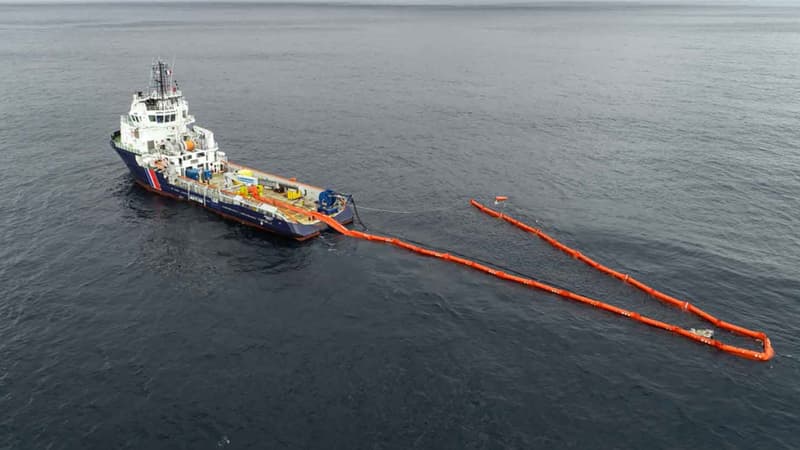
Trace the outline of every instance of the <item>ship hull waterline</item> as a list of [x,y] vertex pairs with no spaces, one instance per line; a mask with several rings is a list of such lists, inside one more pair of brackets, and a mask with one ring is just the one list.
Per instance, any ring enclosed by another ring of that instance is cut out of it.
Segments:
[[[136,160],[136,154],[120,147],[113,140],[109,143],[126,165],[133,176],[137,184],[150,192],[177,200],[195,203],[224,218],[261,230],[299,241],[304,241],[317,236],[329,226],[323,223],[309,224],[290,223],[276,217],[270,220],[263,217],[256,216],[256,212],[245,207],[224,202],[217,202],[210,198],[199,198],[185,189],[170,183],[159,173],[150,171],[139,165]],[[350,224],[353,220],[353,208],[349,204],[332,217],[337,221],[343,224]]]

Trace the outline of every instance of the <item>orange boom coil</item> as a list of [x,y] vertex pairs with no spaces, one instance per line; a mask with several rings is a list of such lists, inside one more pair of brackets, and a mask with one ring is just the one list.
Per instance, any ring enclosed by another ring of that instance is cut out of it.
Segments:
[[683,310],[688,311],[720,328],[763,342],[763,353],[723,343],[714,339],[699,336],[688,330],[662,322],[588,298],[578,299],[576,295],[571,293],[559,295],[586,303],[627,317],[652,326],[676,333],[687,338],[712,346],[731,354],[749,359],[765,361],[770,359],[775,355],[769,339],[765,333],[744,328],[718,319],[686,301],[680,300],[659,291],[625,274],[620,273],[585,256],[578,251],[563,244],[540,230],[525,224],[509,216],[494,210],[483,205],[473,199],[470,203],[483,212],[493,217],[499,218],[525,231],[533,234],[544,240],[554,247],[566,253],[596,269],[632,285],[650,295],[656,298]]
[[775,354],[765,333],[753,331],[722,321],[692,305],[661,293],[627,276],[607,268],[586,257],[533,228],[471,200],[471,204],[489,215],[503,219],[525,230],[538,235],[553,245],[603,271],[634,285],[648,293],[683,309],[691,312],[719,327],[763,342],[764,352],[759,352],[726,344],[717,340],[698,335],[686,329],[650,318],[612,305],[528,278],[514,275],[495,269],[468,259],[414,245],[398,239],[348,229],[331,217],[314,211],[303,209],[286,202],[254,195],[254,199],[321,221],[342,234],[350,237],[389,244],[427,256],[433,257],[463,265],[499,278],[542,290],[576,301],[609,311],[639,322],[675,333],[689,339],[708,345],[737,356],[755,360],[767,361]]

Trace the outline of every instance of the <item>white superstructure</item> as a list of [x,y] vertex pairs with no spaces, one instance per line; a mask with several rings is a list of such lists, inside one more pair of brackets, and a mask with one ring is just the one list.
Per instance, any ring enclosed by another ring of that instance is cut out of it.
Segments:
[[192,171],[217,173],[223,171],[227,162],[227,158],[224,152],[219,151],[214,135],[210,130],[193,125],[196,119],[188,112],[188,104],[173,77],[172,70],[164,63],[159,61],[152,66],[152,79],[147,91],[141,91],[134,93],[129,113],[120,117],[120,138],[122,146],[128,150],[137,154],[137,162],[144,167],[152,166],[161,169],[167,178],[187,175],[187,170]]

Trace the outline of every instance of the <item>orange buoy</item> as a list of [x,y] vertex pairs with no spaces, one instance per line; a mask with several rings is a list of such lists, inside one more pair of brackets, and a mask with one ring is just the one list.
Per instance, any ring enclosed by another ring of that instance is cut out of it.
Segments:
[[507,196],[496,196],[495,199],[495,203],[503,202],[509,199],[508,198]]
[[189,151],[194,151],[195,147],[195,143],[191,139],[187,139],[185,142],[186,150]]

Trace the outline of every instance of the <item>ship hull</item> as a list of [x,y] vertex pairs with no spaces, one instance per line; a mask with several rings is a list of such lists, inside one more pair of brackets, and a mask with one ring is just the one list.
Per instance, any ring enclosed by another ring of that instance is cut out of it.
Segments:
[[[248,208],[241,206],[200,196],[196,193],[190,193],[184,188],[171,184],[159,173],[140,166],[136,160],[136,154],[118,146],[112,140],[110,144],[126,165],[138,184],[151,192],[178,200],[182,200],[197,204],[225,218],[262,230],[301,241],[317,236],[329,227],[323,223],[305,224],[285,221],[277,217],[267,218]],[[333,216],[339,223],[346,224],[353,221],[353,207],[348,204],[344,209]]]

